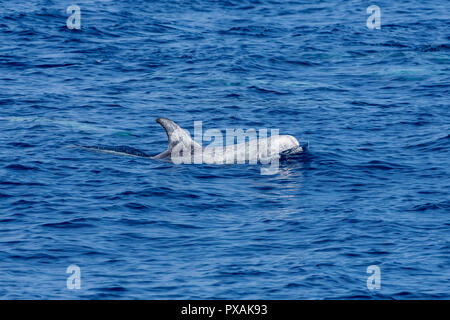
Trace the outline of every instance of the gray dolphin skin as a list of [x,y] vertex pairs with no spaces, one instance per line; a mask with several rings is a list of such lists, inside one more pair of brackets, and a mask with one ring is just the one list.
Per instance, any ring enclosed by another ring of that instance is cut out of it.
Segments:
[[172,120],[165,118],[159,118],[156,120],[165,130],[168,137],[168,146],[167,150],[153,157],[156,159],[163,159],[167,158],[176,163],[196,163],[219,164],[244,163],[247,162],[252,163],[265,162],[269,159],[286,153],[295,154],[303,152],[303,150],[296,138],[289,135],[277,135],[266,138],[255,139],[238,144],[229,145],[221,147],[213,147],[211,146],[203,147],[192,139],[188,131],[184,130]]
[[188,131],[183,129],[172,120],[165,118],[159,118],[155,121],[160,124],[164,129],[168,138],[168,148],[162,153],[152,156],[132,147],[124,146],[80,146],[88,150],[114,154],[148,158],[151,159],[165,159],[177,164],[183,163],[186,164],[199,164],[203,163],[210,164],[242,164],[247,162],[255,164],[259,162],[266,163],[282,154],[295,154],[303,152],[303,150],[296,138],[289,135],[276,135],[265,138],[254,139],[246,142],[219,147],[209,146],[203,147],[198,143],[192,139]]
[[166,159],[164,158],[172,159],[173,155],[173,150],[177,148],[181,150],[180,156],[183,156],[183,150],[185,157],[188,150],[191,155],[195,152],[202,151],[202,147],[198,143],[191,139],[190,134],[179,126],[173,121],[169,119],[163,118],[159,118],[155,121],[163,127],[167,135],[168,139],[168,146],[167,150],[153,157],[155,159]]

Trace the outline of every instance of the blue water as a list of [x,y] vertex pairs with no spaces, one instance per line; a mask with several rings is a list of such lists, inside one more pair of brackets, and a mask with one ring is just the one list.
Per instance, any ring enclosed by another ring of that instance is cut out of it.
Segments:
[[[450,299],[450,182],[449,173],[450,143],[450,25],[448,1],[257,1],[86,1],[0,1],[0,297],[4,299],[349,299]],[[72,145],[128,145],[153,155],[167,149],[167,137],[155,119],[166,116],[193,133],[193,123],[202,119],[204,128],[276,128],[310,146],[305,154],[282,161],[278,175],[261,175],[259,165],[178,165],[162,161],[92,152]],[[68,30],[66,8],[73,3],[81,7],[81,30]],[[373,3],[381,7],[381,30],[368,30],[366,8]],[[66,268],[73,263],[81,268],[81,289],[68,290]],[[381,289],[369,290],[366,284],[370,264],[381,269]]]

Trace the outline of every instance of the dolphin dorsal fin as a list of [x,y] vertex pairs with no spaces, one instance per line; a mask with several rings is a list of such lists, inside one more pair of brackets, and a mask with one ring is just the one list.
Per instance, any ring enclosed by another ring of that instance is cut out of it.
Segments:
[[181,130],[183,129],[179,126],[173,121],[169,119],[165,118],[159,118],[155,121],[158,123],[163,127],[168,137],[169,143],[170,146],[171,142],[175,142],[176,141],[172,141],[174,137],[173,138],[173,133],[176,131]]
[[181,142],[186,145],[191,145],[201,148],[199,144],[192,139],[188,131],[182,128],[173,121],[169,119],[165,118],[159,118],[155,121],[158,123],[164,128],[168,137],[168,148],[169,150],[175,145]]

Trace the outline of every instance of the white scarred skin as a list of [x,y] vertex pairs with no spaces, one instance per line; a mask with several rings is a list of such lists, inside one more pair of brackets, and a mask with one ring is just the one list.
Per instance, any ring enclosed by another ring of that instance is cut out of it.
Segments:
[[245,163],[256,164],[257,162],[266,163],[271,159],[278,156],[282,152],[295,149],[300,153],[302,150],[297,140],[293,136],[285,135],[279,135],[261,139],[256,139],[243,143],[221,147],[205,147],[203,150],[203,162],[211,164],[224,164]]
[[192,139],[188,132],[169,119],[160,118],[156,121],[163,126],[168,136],[168,150],[154,157],[159,159],[168,158],[173,162],[177,164],[181,163],[188,164],[194,163],[221,164],[247,163],[254,164],[258,163],[267,164],[274,158],[278,158],[280,153],[290,150],[292,150],[298,153],[303,151],[295,137],[288,135],[277,135],[266,138],[256,139],[243,143],[220,147],[208,146],[204,148]]

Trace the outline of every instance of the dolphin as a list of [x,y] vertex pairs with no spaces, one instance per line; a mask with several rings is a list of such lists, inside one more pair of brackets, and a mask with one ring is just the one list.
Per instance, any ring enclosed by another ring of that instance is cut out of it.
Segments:
[[286,154],[296,154],[304,151],[295,137],[288,135],[276,135],[265,138],[254,139],[246,142],[224,146],[211,146],[203,147],[198,143],[192,139],[188,131],[182,128],[172,120],[165,118],[159,118],[155,121],[160,124],[164,129],[168,138],[168,146],[166,150],[156,155],[151,156],[140,150],[126,146],[80,146],[86,149],[94,151],[148,158],[153,159],[165,159],[177,164],[182,163],[191,163],[198,164],[202,163],[213,164],[254,163],[260,162],[265,165],[274,159]]
[[246,163],[244,162],[255,163],[260,162],[264,164],[274,158],[284,154],[295,154],[303,152],[303,150],[296,138],[290,135],[277,135],[264,138],[255,139],[242,143],[216,147],[212,146],[203,147],[191,138],[189,132],[183,129],[172,120],[165,118],[159,118],[155,121],[160,124],[165,130],[168,137],[168,149],[152,158],[157,159],[169,159],[175,163],[196,163],[219,164]]

